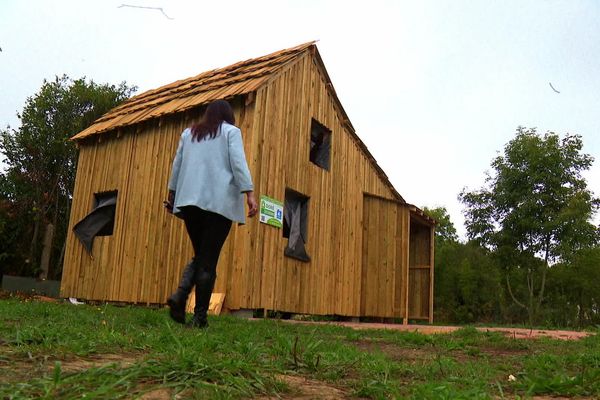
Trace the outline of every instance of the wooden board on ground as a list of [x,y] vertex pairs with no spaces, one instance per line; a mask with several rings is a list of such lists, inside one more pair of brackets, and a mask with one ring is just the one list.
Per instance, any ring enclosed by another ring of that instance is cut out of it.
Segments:
[[[211,315],[220,315],[224,301],[225,293],[212,293],[210,300],[208,314]],[[188,299],[186,307],[186,313],[193,313],[195,304],[195,294],[193,290]]]

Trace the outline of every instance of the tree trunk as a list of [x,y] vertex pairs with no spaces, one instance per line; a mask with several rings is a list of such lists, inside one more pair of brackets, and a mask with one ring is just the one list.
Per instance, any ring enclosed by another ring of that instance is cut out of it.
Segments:
[[581,290],[579,290],[579,304],[578,309],[579,307],[578,314],[578,320],[579,328],[583,327],[584,319],[583,291]]
[[61,251],[55,266],[55,278],[58,279],[60,275],[62,275],[63,264],[66,250],[66,243],[68,234],[68,230],[70,218],[70,214],[71,202],[67,194],[66,199],[65,209],[66,227],[67,233],[65,234],[64,239],[62,245]]
[[39,234],[40,224],[40,216],[36,215],[34,218],[34,228],[31,241],[29,253],[29,264],[33,266],[37,266],[37,243]]
[[535,297],[534,290],[535,292],[533,275],[533,271],[530,269],[528,272],[528,278],[529,300],[528,307],[529,321],[530,329],[533,329],[534,321],[536,320]]
[[525,304],[517,299],[512,290],[509,277],[509,273],[507,272],[505,277],[508,291],[514,303],[519,306],[525,309],[527,313],[529,324],[531,329],[533,329],[533,324],[535,319],[534,310],[533,284],[529,274],[529,272],[527,277],[528,295],[528,304]]
[[53,238],[54,236],[54,225],[49,222],[46,226],[46,230],[44,235],[42,255],[40,265],[41,268],[40,279],[46,279],[48,278],[50,259]]
[[63,243],[59,257],[54,270],[54,278],[58,280],[60,280],[59,278],[62,274],[62,268],[65,255],[66,247],[66,237]]
[[[58,222],[59,213],[60,195],[60,191],[58,185],[59,185],[58,180],[55,186],[55,206],[53,216],[53,220],[52,224],[54,228],[53,235],[48,245],[49,250],[48,255],[48,261],[47,259],[48,264],[46,277],[48,278],[51,274],[50,263],[52,252],[54,239],[56,231],[59,227]],[[62,168],[61,171],[62,174]]]

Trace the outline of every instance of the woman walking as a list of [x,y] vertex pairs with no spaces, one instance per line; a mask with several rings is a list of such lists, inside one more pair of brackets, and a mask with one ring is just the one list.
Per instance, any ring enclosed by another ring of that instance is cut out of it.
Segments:
[[185,308],[188,296],[194,284],[196,299],[192,325],[198,327],[207,327],[207,312],[216,277],[216,268],[222,247],[229,233],[232,222],[245,223],[244,198],[245,193],[249,217],[253,217],[257,212],[257,204],[253,190],[253,183],[246,161],[240,129],[236,127],[232,108],[226,100],[217,100],[209,103],[201,122],[183,131],[173,162],[171,175],[168,186],[169,196],[165,206],[168,211],[183,219],[194,250],[194,258],[185,268],[177,290],[167,299],[171,318],[179,323],[185,323]]

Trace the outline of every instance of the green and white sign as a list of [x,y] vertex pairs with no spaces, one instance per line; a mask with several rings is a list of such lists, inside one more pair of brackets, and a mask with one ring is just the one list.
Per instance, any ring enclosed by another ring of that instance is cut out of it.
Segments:
[[283,203],[279,201],[263,195],[261,195],[260,200],[260,222],[280,228],[282,228],[283,224]]

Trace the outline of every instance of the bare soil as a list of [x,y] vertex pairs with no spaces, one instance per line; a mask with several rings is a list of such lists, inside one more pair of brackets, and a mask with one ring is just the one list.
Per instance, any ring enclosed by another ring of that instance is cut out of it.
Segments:
[[[370,329],[384,329],[401,331],[416,332],[424,334],[439,334],[450,333],[460,329],[462,327],[452,326],[414,325],[390,324],[382,323],[350,322],[320,322],[287,320],[281,320],[289,323],[310,324],[326,324],[349,327],[357,330]],[[548,337],[561,340],[578,340],[594,334],[590,332],[569,331],[561,330],[543,330],[519,328],[491,327],[476,327],[476,329],[482,332],[500,332],[510,337],[517,339],[534,339],[542,337]]]
[[430,360],[434,358],[434,356],[430,349],[418,348],[410,348],[400,347],[387,342],[372,340],[361,340],[353,342],[361,351],[370,352],[379,352],[384,353],[391,359],[396,361],[400,360],[404,362],[412,363],[422,361]]
[[119,368],[126,368],[142,358],[139,354],[99,354],[86,358],[78,358],[62,361],[61,362],[61,367],[62,371],[71,373],[83,371],[92,368],[97,368],[112,364],[113,364]]
[[[326,400],[357,399],[350,396],[346,391],[333,385],[320,381],[297,376],[285,375],[278,375],[277,379],[286,383],[291,392],[284,394],[279,394],[276,396],[266,396],[254,397],[255,400],[270,400],[274,399],[283,400]],[[141,400],[168,400],[173,398],[178,399],[184,399],[188,397],[188,392],[184,391],[175,395],[172,390],[160,388],[145,393],[138,398]]]
[[33,376],[39,376],[50,373],[56,367],[56,362],[60,362],[61,371],[65,373],[71,373],[83,371],[92,368],[97,368],[113,364],[119,368],[124,368],[133,364],[143,357],[139,354],[101,354],[84,357],[70,356],[64,359],[52,358],[45,356],[37,356],[30,353],[24,355],[15,353],[15,351],[8,346],[4,346],[0,345],[0,374],[5,382],[17,382],[26,380]]
[[320,381],[303,377],[287,375],[278,375],[277,378],[281,381],[285,382],[291,390],[290,393],[282,394],[277,397],[261,397],[255,398],[261,400],[273,399],[294,400],[337,400],[354,398],[349,395],[347,391],[325,382]]

